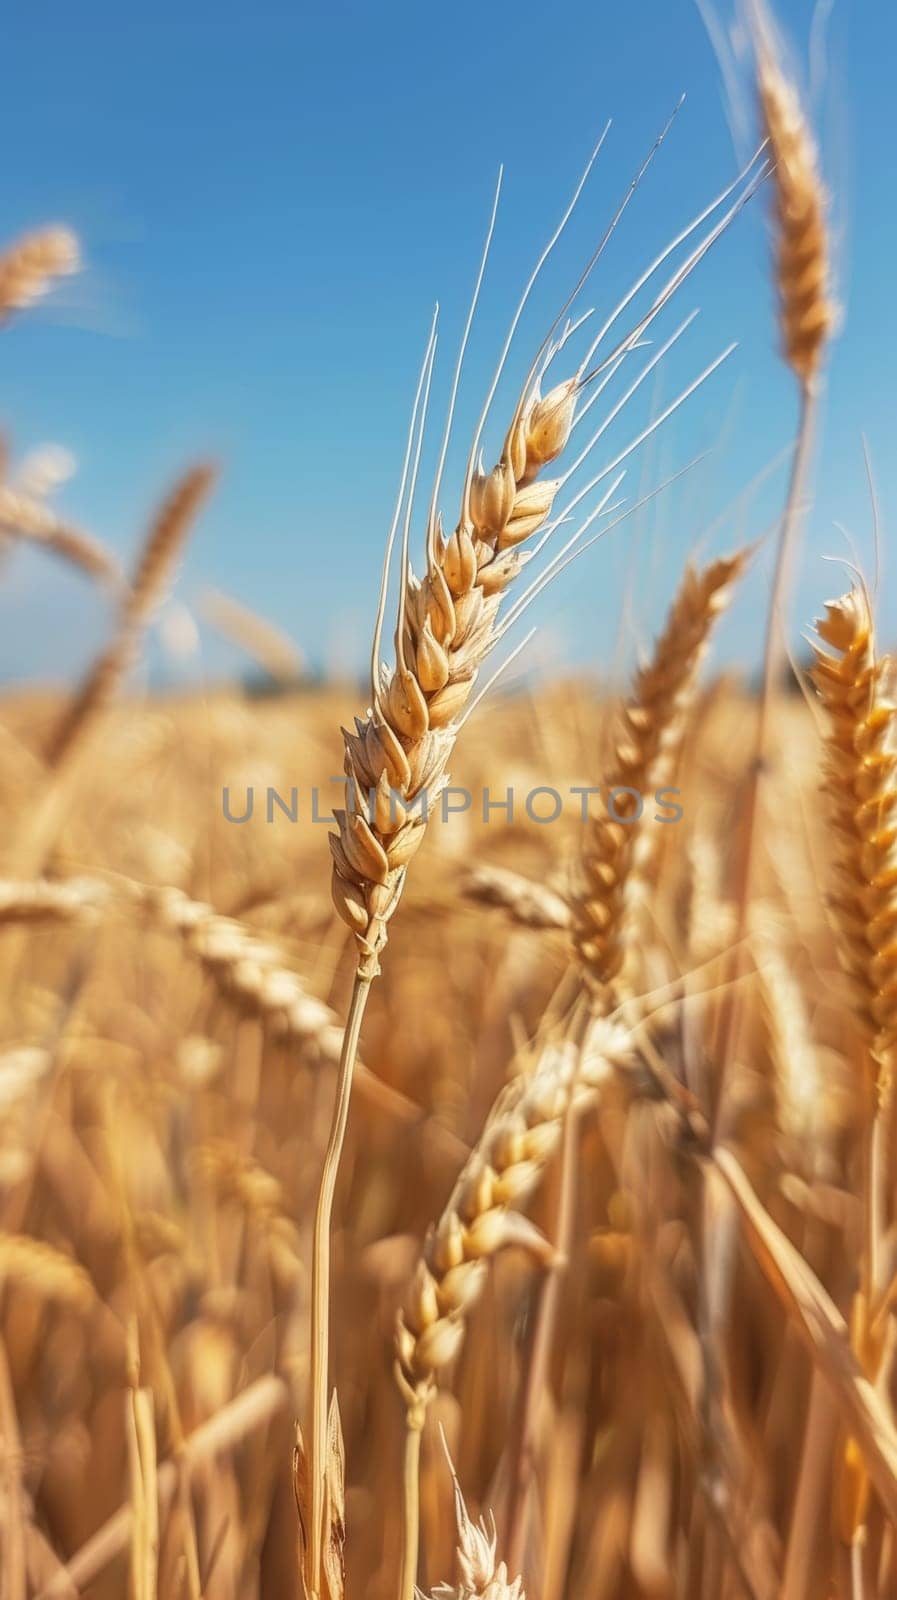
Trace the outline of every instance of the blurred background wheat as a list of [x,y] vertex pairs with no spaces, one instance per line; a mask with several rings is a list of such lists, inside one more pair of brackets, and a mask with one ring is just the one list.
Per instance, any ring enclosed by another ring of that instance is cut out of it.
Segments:
[[[0,697],[0,1600],[79,1595],[164,1600],[447,1596],[542,1600],[884,1600],[897,1594],[895,1063],[897,1028],[897,684],[887,621],[860,571],[849,571],[812,636],[812,659],[794,658],[784,622],[812,486],[818,395],[836,317],[827,195],[807,114],[766,13],[749,15],[760,152],[664,271],[676,291],[754,193],[769,202],[784,365],[799,405],[796,436],[780,441],[792,471],[771,529],[739,510],[695,530],[655,645],[642,651],[622,592],[620,635],[591,639],[601,686],[584,670],[493,687],[467,724],[468,696],[564,489],[570,431],[622,365],[625,386],[672,289],[641,306],[603,367],[588,354],[542,386],[543,362],[564,361],[580,329],[562,316],[508,408],[491,472],[473,450],[445,527],[429,508],[419,582],[408,574],[417,405],[393,531],[400,575],[383,585],[370,684],[356,684],[357,641],[340,675],[313,674],[299,642],[237,597],[209,587],[189,608],[177,595],[178,563],[198,521],[215,520],[220,468],[198,461],[163,494],[130,564],[56,506],[74,461],[59,447],[0,462],[0,563],[30,551],[71,568],[71,596],[102,590],[111,620],[80,680],[56,690],[21,681]],[[0,323],[20,322],[81,263],[68,229],[26,233],[0,255]],[[770,591],[752,633],[766,638],[761,677],[704,666],[729,601],[758,565]],[[200,615],[250,662],[243,680],[193,686]],[[389,792],[438,794],[450,756],[453,806],[424,825],[389,818]],[[637,445],[716,371],[716,361],[632,428]],[[584,535],[625,505],[604,457],[604,500],[582,509]],[[151,636],[169,685],[136,694],[134,670]],[[646,377],[689,324],[652,337]],[[343,799],[334,778],[343,755],[360,788]],[[343,1028],[366,1004],[357,1061]],[[426,404],[436,341],[431,333],[417,394]],[[323,1170],[336,1180],[332,1217],[319,1201]],[[303,583],[303,549],[282,584]],[[654,480],[624,502],[650,504]],[[577,581],[597,583],[585,553]]]

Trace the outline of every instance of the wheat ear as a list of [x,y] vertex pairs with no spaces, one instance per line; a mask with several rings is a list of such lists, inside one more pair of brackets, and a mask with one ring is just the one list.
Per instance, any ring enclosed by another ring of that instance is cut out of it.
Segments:
[[[343,1032],[335,1012],[323,1001],[308,993],[299,976],[286,965],[283,953],[242,922],[222,915],[173,886],[153,887],[116,875],[114,879],[74,878],[63,880],[0,880],[0,926],[57,923],[90,926],[114,908],[137,912],[150,926],[180,939],[185,952],[200,963],[222,997],[240,1013],[266,1021],[276,1037],[305,1050],[324,1065],[335,1065],[340,1059]],[[358,1062],[359,1088],[370,1102],[406,1124],[421,1124],[428,1120],[421,1108]],[[446,1151],[456,1157],[464,1148],[447,1127],[432,1125]]]
[[[897,1042],[897,706],[894,695],[894,661],[877,655],[872,615],[865,590],[858,586],[826,606],[826,615],[817,622],[812,679],[829,715],[826,782],[838,846],[838,882],[830,903],[864,1041],[863,1245],[859,1286],[851,1318],[851,1341],[866,1375],[874,1380],[883,1354],[882,1328],[876,1326],[877,1301],[881,1290],[879,1264],[886,1181],[881,1159],[893,1093],[895,1046]],[[847,1438],[837,1487],[841,1534],[851,1543],[863,1538],[869,1491],[868,1476],[856,1440]]]
[[45,880],[0,880],[0,924],[55,922],[69,923],[93,921],[111,898],[108,886],[94,879],[84,878],[73,878],[60,882]]
[[565,898],[548,886],[508,869],[490,866],[475,868],[463,885],[465,897],[476,903],[504,911],[510,920],[522,927],[538,930],[561,929],[568,927],[570,922],[570,908]]
[[294,684],[301,675],[303,662],[301,654],[291,639],[273,624],[230,596],[215,590],[206,590],[201,597],[201,610],[204,617],[223,635],[258,663],[274,681],[287,685]]
[[524,1247],[540,1260],[551,1259],[551,1247],[520,1209],[536,1188],[560,1137],[565,1113],[573,1094],[592,1095],[632,1058],[628,1030],[607,1020],[593,1024],[585,1045],[576,1045],[570,1037],[548,1042],[531,1076],[514,1080],[500,1092],[477,1143],[459,1177],[440,1219],[430,1232],[397,1322],[396,1347],[399,1375],[407,1400],[426,1403],[439,1373],[460,1352],[468,1313],[483,1287],[488,1260],[509,1246]]
[[574,942],[585,976],[597,995],[609,999],[614,985],[620,981],[629,950],[631,920],[628,914],[634,896],[640,812],[644,796],[667,776],[683,733],[684,717],[714,623],[727,604],[734,584],[747,564],[749,552],[745,550],[717,560],[700,571],[688,566],[649,664],[638,672],[631,696],[623,707],[615,740],[613,775],[608,784],[615,816],[593,818],[587,828],[582,857],[582,881],[573,903]]
[[786,661],[786,616],[792,567],[805,511],[804,499],[811,464],[822,359],[835,317],[830,296],[825,194],[818,169],[813,139],[796,90],[783,71],[774,32],[761,0],[753,0],[754,44],[759,105],[773,165],[774,227],[776,246],[776,277],[783,339],[783,355],[798,384],[800,403],[795,446],[778,540],[766,621],[762,682],[744,810],[744,822],[734,899],[736,915],[732,984],[725,999],[720,1023],[714,1131],[725,1109],[727,1076],[735,1051],[741,1015],[738,981],[743,971],[752,892],[761,780],[769,755],[769,732],[773,699],[783,677]]
[[82,1266],[72,1258],[46,1243],[26,1235],[0,1235],[0,1286],[7,1282],[27,1287],[42,1296],[84,1311],[89,1310],[97,1304],[96,1291],[90,1278]]
[[215,470],[205,463],[188,471],[177,483],[153,519],[132,584],[122,605],[117,631],[108,647],[93,665],[55,731],[46,755],[50,765],[58,767],[81,741],[96,718],[113,697],[136,654],[142,632],[162,594],[169,575],[194,520],[213,483]]
[[120,586],[122,579],[121,569],[115,557],[97,540],[87,533],[64,522],[47,505],[0,483],[0,533],[29,541],[55,552],[91,576]]
[[839,884],[831,904],[841,941],[842,960],[853,987],[856,1009],[874,1066],[878,1089],[884,1093],[891,1081],[897,1037],[897,722],[892,659],[876,655],[874,627],[867,597],[858,586],[826,607],[826,616],[817,622],[812,677],[829,717],[827,786],[839,850]]
[[476,472],[469,485],[460,522],[447,541],[436,528],[431,533],[431,559],[422,582],[409,577],[404,586],[396,640],[397,664],[377,685],[373,714],[345,736],[347,807],[336,813],[340,833],[330,839],[334,859],[333,894],[338,911],[355,935],[362,963],[373,969],[403,885],[405,869],[425,838],[426,817],[413,808],[423,795],[432,806],[445,783],[446,766],[479,669],[493,645],[503,592],[523,568],[522,546],[548,519],[558,486],[557,481],[537,482],[539,472],[562,452],[573,424],[577,385],[574,378],[542,396],[530,395],[508,434],[500,462],[490,473]]
[[419,1536],[419,1465],[421,1436],[440,1370],[455,1358],[463,1344],[467,1315],[483,1289],[490,1259],[509,1246],[524,1249],[541,1265],[553,1265],[557,1256],[550,1243],[520,1209],[535,1188],[562,1135],[566,1115],[576,1097],[587,1097],[600,1090],[615,1068],[627,1064],[632,1053],[627,1032],[603,1020],[592,1025],[585,1043],[576,1022],[579,1007],[564,1033],[545,1044],[531,1077],[515,1079],[500,1092],[475,1148],[465,1164],[439,1221],[430,1231],[396,1324],[396,1380],[407,1410],[403,1478],[403,1540],[399,1600],[412,1600],[417,1572]]
[[794,85],[785,77],[767,33],[762,27],[757,47],[757,86],[761,115],[773,165],[772,179],[775,209],[776,269],[784,357],[802,385],[811,384],[818,371],[826,343],[833,328],[835,313],[830,293],[830,275],[825,191],[819,174],[815,145]]
[[56,278],[73,273],[79,268],[80,255],[77,239],[69,230],[62,227],[50,227],[27,235],[7,248],[0,258],[0,324],[15,311],[25,308],[41,297]]

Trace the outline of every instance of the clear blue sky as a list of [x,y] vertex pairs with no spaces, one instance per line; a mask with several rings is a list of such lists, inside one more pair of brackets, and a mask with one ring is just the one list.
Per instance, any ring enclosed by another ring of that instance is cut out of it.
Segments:
[[[524,325],[516,374],[679,94],[689,96],[674,130],[588,293],[587,302],[603,310],[642,263],[736,170],[717,64],[692,0],[640,0],[639,5],[493,0],[489,3],[238,4],[163,0],[151,7],[18,5],[5,22],[0,236],[46,220],[70,221],[85,242],[88,274],[0,337],[0,419],[19,455],[48,440],[70,447],[80,464],[59,505],[127,556],[159,491],[183,463],[210,450],[224,465],[223,481],[182,569],[178,592],[189,606],[207,582],[233,593],[284,627],[314,660],[364,661],[376,582],[419,358],[434,299],[443,307],[437,421],[501,160],[506,164],[504,199],[462,396],[458,439],[443,500],[452,513],[462,452],[517,293],[605,119],[615,123],[583,202]],[[582,559],[539,606],[543,658],[607,662],[626,591],[643,632],[655,622],[689,544],[790,438],[795,396],[776,355],[763,203],[754,205],[686,288],[678,309],[703,311],[660,379],[629,415],[633,431],[733,338],[739,351],[629,473],[633,495],[714,443],[718,448],[679,489]],[[887,0],[839,1],[828,28],[829,80],[817,114],[831,186],[844,326],[833,354],[798,609],[803,617],[840,581],[819,557],[847,548],[834,523],[847,524],[871,565],[861,434],[868,434],[886,528],[896,506],[893,89],[897,13]],[[0,676],[71,674],[96,638],[104,614],[89,585],[48,561],[16,554],[0,580]],[[731,618],[722,655],[751,656],[764,597],[761,571]],[[781,472],[746,517],[716,535],[717,546],[760,531],[776,507]],[[788,0],[779,13],[802,61],[813,10],[806,0]],[[238,658],[209,643],[207,670],[238,666]],[[886,572],[885,605],[894,616],[897,581]]]

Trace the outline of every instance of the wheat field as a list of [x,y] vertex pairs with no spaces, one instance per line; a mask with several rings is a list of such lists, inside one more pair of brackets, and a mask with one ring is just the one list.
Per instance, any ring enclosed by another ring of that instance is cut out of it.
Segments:
[[[131,570],[53,508],[53,472],[0,470],[0,563],[28,543],[109,595],[115,621],[81,680],[64,693],[20,687],[0,699],[0,1600],[130,1596],[130,1600],[413,1600],[415,1594],[461,1600],[884,1600],[897,1594],[897,1417],[896,1412],[897,676],[864,574],[850,575],[811,631],[810,657],[796,662],[786,629],[791,571],[812,495],[816,413],[836,318],[824,185],[809,123],[764,11],[752,17],[759,148],[748,166],[634,283],[648,292],[582,328],[576,299],[603,245],[537,349],[521,354],[517,405],[499,419],[495,465],[483,461],[490,391],[461,482],[416,489],[435,355],[435,322],[422,359],[378,600],[368,683],[305,681],[298,649],[237,599],[210,593],[206,616],[258,661],[262,688],[137,695],[133,675],[197,519],[214,515],[219,467],[199,461],[161,496]],[[521,690],[492,681],[494,652],[566,561],[623,519],[619,465],[715,368],[716,363],[610,462],[598,427],[651,344],[634,391],[671,346],[665,308],[748,203],[768,207],[782,351],[800,413],[777,525],[738,545],[730,527],[686,564],[655,642],[625,680],[548,677]],[[73,234],[60,226],[25,236],[0,254],[0,323],[18,317],[80,263]],[[760,681],[713,670],[711,648],[762,543],[771,572]]]

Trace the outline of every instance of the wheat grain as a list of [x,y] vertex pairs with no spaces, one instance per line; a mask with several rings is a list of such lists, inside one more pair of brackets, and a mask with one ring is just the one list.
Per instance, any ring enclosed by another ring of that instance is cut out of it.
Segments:
[[15,311],[25,308],[45,293],[54,279],[75,272],[79,265],[80,254],[77,240],[69,230],[61,227],[52,227],[28,234],[7,248],[0,258],[0,324]]

